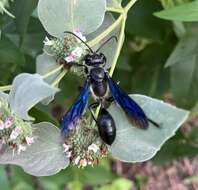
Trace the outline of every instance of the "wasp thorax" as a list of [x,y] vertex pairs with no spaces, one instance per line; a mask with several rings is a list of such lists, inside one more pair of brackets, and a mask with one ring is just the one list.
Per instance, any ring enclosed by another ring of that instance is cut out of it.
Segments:
[[95,66],[103,64],[106,62],[106,58],[104,54],[100,53],[94,53],[92,54],[87,54],[85,57],[85,64],[89,66]]
[[105,72],[103,68],[97,67],[96,68],[92,68],[90,72],[90,75],[91,79],[95,81],[96,82],[100,82],[104,80],[105,76]]
[[91,165],[98,164],[100,158],[101,158],[107,155],[108,151],[108,150],[107,146],[103,143],[99,137],[99,135],[97,129],[93,128],[90,127],[90,125],[89,121],[83,120],[81,120],[78,124],[75,129],[69,130],[69,131],[64,144],[63,145],[65,152],[67,157],[69,157],[72,164],[77,166],[80,167],[84,167],[88,165]]

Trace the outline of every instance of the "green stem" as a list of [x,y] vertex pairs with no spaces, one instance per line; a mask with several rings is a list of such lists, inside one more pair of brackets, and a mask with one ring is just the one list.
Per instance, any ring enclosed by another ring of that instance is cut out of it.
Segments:
[[125,33],[125,29],[126,21],[127,16],[125,15],[123,18],[122,22],[121,29],[120,33],[117,47],[113,61],[109,74],[111,76],[113,75],[118,59],[123,45]]
[[52,86],[55,86],[53,87],[57,86],[66,74],[68,72],[65,70],[63,70],[52,84]]
[[88,45],[91,47],[95,46],[97,44],[102,40],[108,35],[116,28],[119,26],[122,21],[123,17],[122,13],[115,22],[111,25],[104,31],[102,33],[92,40],[88,42]]
[[8,86],[1,86],[0,88],[0,92],[9,91],[10,90],[12,86],[10,85],[6,85]]
[[[44,79],[45,79],[54,74],[61,70],[63,67],[62,65],[53,70],[49,72],[42,76],[43,78]],[[9,91],[11,90],[12,85],[8,85],[6,86],[1,86],[0,88],[0,92]],[[59,79],[58,78],[56,79],[57,81],[53,81],[57,83],[58,81]],[[62,79],[61,77],[60,81]]]
[[106,10],[108,11],[117,13],[122,14],[124,11],[122,7],[121,8],[107,7]]
[[62,65],[58,67],[57,68],[52,70],[52,71],[49,72],[44,75],[43,74],[43,79],[45,79],[54,74],[60,71],[63,67],[63,65]]
[[124,11],[124,13],[127,14],[128,12],[136,2],[138,0],[132,0],[125,6]]

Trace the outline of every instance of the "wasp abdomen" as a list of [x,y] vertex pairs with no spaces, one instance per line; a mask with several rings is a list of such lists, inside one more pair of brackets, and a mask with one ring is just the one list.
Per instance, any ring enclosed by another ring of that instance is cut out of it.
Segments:
[[103,110],[102,108],[99,117],[98,115],[97,123],[99,134],[101,138],[106,144],[110,145],[114,142],[116,135],[116,128],[115,123],[112,117],[109,113],[108,111],[103,108]]

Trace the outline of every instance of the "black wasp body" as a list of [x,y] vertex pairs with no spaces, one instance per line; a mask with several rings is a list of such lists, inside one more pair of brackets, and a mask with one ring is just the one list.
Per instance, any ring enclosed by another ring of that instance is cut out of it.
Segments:
[[[109,92],[109,90],[106,75],[105,69],[100,66],[104,66],[106,62],[106,58],[103,53],[97,54],[98,53],[94,53],[92,54],[88,54],[85,59],[85,65],[90,66],[90,69],[88,73],[88,80],[90,84],[90,91],[96,103],[90,105],[89,108],[96,123],[98,127],[99,134],[101,138],[106,144],[110,145],[114,142],[116,135],[116,126],[112,116],[110,114],[105,108],[105,101],[108,96]],[[96,119],[92,111],[92,109],[97,105],[98,107],[99,103],[102,107],[102,109],[100,110],[98,118]]]
[[114,142],[116,135],[116,126],[113,118],[106,109],[102,108],[98,117],[96,121],[98,128],[99,134],[102,140],[109,145],[110,145]]
[[90,72],[89,77],[90,75],[90,87],[93,97],[95,97],[96,101],[98,99],[105,98],[103,97],[107,96],[108,87],[107,82],[105,78],[105,74],[104,69],[103,69],[99,67],[95,67],[91,69]]
[[[74,128],[81,117],[85,109],[86,109],[90,93],[96,102],[88,106],[89,109],[98,127],[99,134],[101,138],[106,144],[110,145],[113,143],[116,136],[116,126],[114,121],[111,115],[106,109],[106,105],[107,101],[112,100],[116,102],[123,110],[126,114],[130,121],[136,126],[142,129],[147,129],[150,121],[154,126],[159,127],[157,123],[148,118],[140,106],[121,89],[118,85],[108,74],[104,67],[106,63],[106,58],[104,54],[98,52],[102,46],[115,37],[113,36],[108,40],[95,52],[83,41],[79,37],[74,34],[70,32],[65,32],[72,34],[78,38],[81,42],[85,44],[90,52],[85,56],[83,65],[75,64],[78,66],[83,66],[87,75],[86,81],[79,95],[74,103],[64,116],[62,122],[62,132],[65,137],[69,128]],[[92,110],[99,105],[103,108],[100,111],[99,115],[96,119]],[[112,97],[108,98],[111,92]]]

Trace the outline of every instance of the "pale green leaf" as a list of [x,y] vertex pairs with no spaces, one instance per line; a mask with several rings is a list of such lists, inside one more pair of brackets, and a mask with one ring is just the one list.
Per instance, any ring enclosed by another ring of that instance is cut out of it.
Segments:
[[12,150],[8,149],[0,156],[0,163],[3,164],[12,164],[20,166],[24,169],[25,172],[35,176],[46,176],[53,175],[57,173],[62,169],[63,169],[67,167],[69,163],[69,159],[64,155],[60,134],[60,130],[53,125],[49,123],[45,122],[33,125],[34,130],[33,134],[35,137],[35,143],[34,143],[26,148],[28,149],[24,152],[22,152],[18,155],[15,151],[14,155]]
[[9,95],[3,92],[0,92],[0,98],[2,98],[8,101]]
[[[107,69],[111,67],[115,54],[116,49],[117,45],[117,43],[115,39],[113,39],[110,41],[101,48],[100,52],[104,53],[105,57],[106,55],[107,61],[106,66],[105,66]],[[93,33],[87,36],[88,41],[93,39],[99,35],[101,33],[107,29],[115,20],[112,14],[108,13],[106,13],[105,18],[102,25]],[[92,49],[97,50],[97,48],[98,48],[111,37],[113,36],[117,36],[118,38],[119,32],[119,27],[118,27],[109,34],[97,45]]]
[[[58,68],[59,66],[56,61],[54,57],[51,56],[46,54],[47,53],[44,53],[42,54],[38,56],[37,55],[36,62],[36,72],[39,74],[44,76],[46,74]],[[61,72],[62,71],[60,71],[46,78],[45,77],[45,81],[49,84],[52,84],[56,79]],[[54,98],[54,95],[51,96],[43,100],[42,102],[44,105],[48,105]]]
[[[186,35],[182,37],[174,50],[171,54],[166,63],[165,67],[171,66],[171,89],[174,96],[177,102],[183,105],[194,105],[194,104],[197,100],[198,91],[197,90],[198,72],[198,42],[197,31],[198,31],[196,27],[191,28],[192,31],[187,33]],[[190,99],[188,98],[191,97]]]
[[116,8],[121,8],[121,6],[122,0],[107,0],[107,7]]
[[150,124],[148,130],[143,130],[133,126],[129,121],[126,116],[124,112],[116,105],[112,105],[109,110],[114,118],[116,124],[117,132],[116,138],[114,142],[110,148],[110,153],[111,151],[113,157],[126,162],[142,162],[150,159],[154,156],[164,143],[168,139],[175,134],[176,131],[188,117],[189,112],[175,107],[156,99],[155,99],[141,95],[130,95],[143,109],[148,117],[156,122],[160,125],[160,129]]
[[59,90],[59,89],[53,87],[46,83],[43,79],[39,74],[32,74],[25,73],[18,75],[14,80],[12,86],[9,96],[9,101],[12,111],[20,117],[25,120],[30,120],[34,119],[32,118],[28,115],[28,111],[34,106],[41,101],[47,98],[55,95]]
[[186,35],[182,37],[172,53],[168,59],[165,65],[165,67],[171,66],[175,64],[179,64],[179,63],[188,61],[188,59],[191,59],[198,54],[198,50],[197,52],[198,46],[198,38],[196,32],[195,34],[191,33],[187,33]]
[[57,1],[51,0],[40,0],[38,4],[38,12],[39,18],[41,21],[47,32],[53,36],[57,37],[61,37],[62,36],[64,31],[73,31],[76,29],[81,30],[84,34],[88,34],[96,30],[102,23],[104,18],[106,6],[106,0],[86,0],[88,1],[80,0],[61,0]]
[[[56,61],[54,57],[46,54],[47,53],[44,53],[42,54],[38,56],[37,55],[36,62],[36,73],[41,74],[39,75],[44,75],[58,68],[59,66]],[[49,76],[44,80],[50,84],[54,82],[54,81],[61,72],[60,70],[59,72],[57,72],[53,75]]]
[[190,21],[188,22],[194,21],[198,21],[198,2],[197,0],[192,2],[187,3],[177,6],[171,8],[158,12],[157,11],[154,15],[161,18],[170,20],[179,21]]

